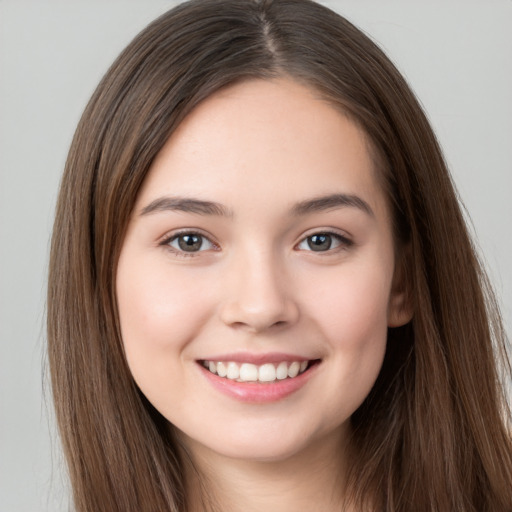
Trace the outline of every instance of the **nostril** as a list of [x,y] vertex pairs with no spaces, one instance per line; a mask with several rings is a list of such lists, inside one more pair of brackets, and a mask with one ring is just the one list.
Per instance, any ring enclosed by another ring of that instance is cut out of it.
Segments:
[[291,299],[281,299],[277,300],[277,297],[266,297],[260,294],[249,294],[247,291],[242,294],[227,297],[221,304],[219,308],[219,313],[221,321],[225,324],[236,329],[245,329],[256,332],[261,332],[270,329],[274,330],[279,329],[295,324],[299,316],[298,305]]

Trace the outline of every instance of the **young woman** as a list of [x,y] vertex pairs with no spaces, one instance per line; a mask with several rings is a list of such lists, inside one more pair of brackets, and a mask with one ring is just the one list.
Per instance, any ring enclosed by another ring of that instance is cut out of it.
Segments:
[[54,398],[77,511],[185,511],[292,510],[505,512],[512,509],[512,453],[508,411],[499,371],[510,372],[498,310],[473,249],[440,149],[419,104],[394,66],[368,38],[340,16],[309,0],[198,0],[180,5],[152,23],[122,53],[95,91],[76,132],[61,187],[52,242],[48,303],[48,342]]

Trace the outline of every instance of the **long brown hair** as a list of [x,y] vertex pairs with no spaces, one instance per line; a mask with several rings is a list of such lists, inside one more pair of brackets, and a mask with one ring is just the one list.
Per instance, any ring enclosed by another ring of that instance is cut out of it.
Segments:
[[435,137],[418,102],[395,67],[370,39],[339,15],[309,0],[194,0],[170,10],[142,31],[117,59],[98,86],[81,119],[72,144],[61,185],[52,240],[48,294],[48,347],[53,395],[77,511],[164,512],[187,510],[183,463],[165,420],[137,389],[124,358],[114,290],[117,260],[134,201],[151,163],[180,121],[202,100],[226,85],[245,79],[288,76],[311,87],[354,119],[368,134],[392,209],[397,242],[408,251],[404,275],[416,313],[407,326],[389,329],[386,359],[376,384],[353,418],[352,460],[348,482],[351,497],[359,508],[392,512],[428,511],[503,512],[512,510],[512,451],[509,428],[510,415],[498,369],[511,373],[498,309],[469,237],[454,188]]

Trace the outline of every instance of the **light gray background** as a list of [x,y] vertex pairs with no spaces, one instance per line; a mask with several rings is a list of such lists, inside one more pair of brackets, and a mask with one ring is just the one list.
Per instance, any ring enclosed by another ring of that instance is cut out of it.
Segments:
[[[50,398],[43,396],[44,311],[47,256],[56,191],[74,128],[89,96],[110,63],[140,29],[175,3],[162,0],[129,1],[69,0],[0,0],[0,423],[0,512],[66,511],[68,507],[65,472],[52,419]],[[404,73],[424,105],[440,139],[463,201],[471,216],[480,245],[502,303],[508,327],[512,320],[512,272],[510,264],[512,229],[512,0],[452,0],[423,2],[410,0],[327,0],[323,2],[346,16],[376,39]]]

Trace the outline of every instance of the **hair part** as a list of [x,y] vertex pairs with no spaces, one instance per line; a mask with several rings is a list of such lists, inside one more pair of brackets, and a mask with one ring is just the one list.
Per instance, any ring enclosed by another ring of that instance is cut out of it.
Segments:
[[185,459],[163,417],[156,411],[135,385],[124,356],[117,311],[115,284],[117,260],[137,194],[152,162],[174,130],[193,108],[217,90],[241,80],[287,76],[308,86],[359,124],[368,136],[390,202],[399,253],[404,255],[403,277],[415,311],[413,320],[404,327],[390,329],[385,360],[375,387],[353,417],[352,461],[348,480],[351,500],[361,507],[390,512],[456,510],[467,512],[506,512],[512,508],[512,452],[509,427],[510,414],[497,371],[497,359],[510,371],[498,308],[473,247],[439,145],[417,100],[395,67],[370,39],[341,16],[309,0],[194,0],[178,6],[154,21],[129,44],[105,75],[86,108],[73,139],[61,185],[52,239],[48,293],[48,346],[53,396],[77,511],[186,511]]

